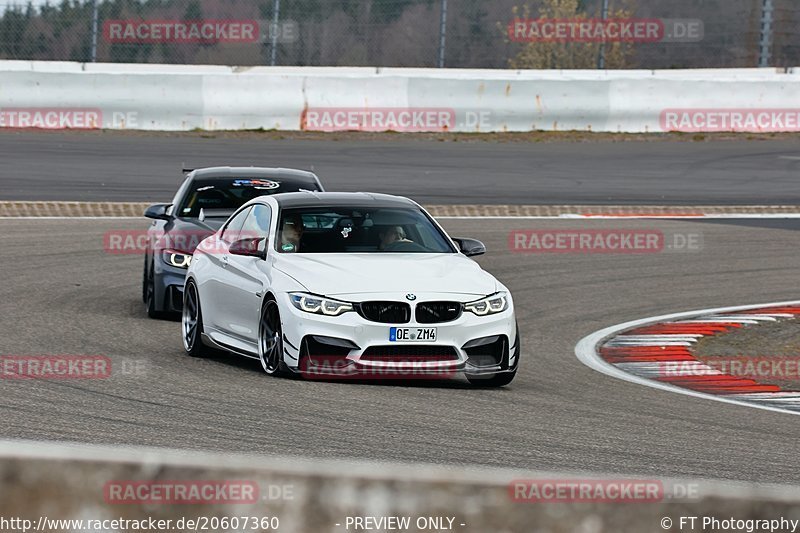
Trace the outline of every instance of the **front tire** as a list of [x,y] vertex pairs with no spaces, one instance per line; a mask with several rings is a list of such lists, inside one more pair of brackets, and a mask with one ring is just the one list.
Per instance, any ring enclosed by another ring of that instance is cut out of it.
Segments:
[[259,352],[259,357],[263,369],[268,375],[277,376],[284,374],[287,368],[283,360],[283,338],[280,314],[276,300],[269,295],[262,308],[261,317],[259,324],[259,340],[258,344]]
[[184,297],[181,325],[182,327],[184,349],[189,356],[196,357],[202,357],[204,348],[201,338],[203,330],[202,314],[200,304],[199,293],[194,282],[190,280],[186,286]]

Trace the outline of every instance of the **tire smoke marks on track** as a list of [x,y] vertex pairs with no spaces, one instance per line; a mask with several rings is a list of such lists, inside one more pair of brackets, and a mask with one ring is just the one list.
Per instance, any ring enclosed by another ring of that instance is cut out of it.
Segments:
[[[703,337],[727,332],[737,328],[756,326],[760,323],[800,317],[800,301],[778,303],[722,308],[674,314],[639,320],[604,329],[581,340],[576,347],[576,354],[583,363],[599,371],[621,379],[670,391],[732,403],[796,414],[800,414],[800,391],[784,390],[779,386],[721,371],[694,356],[689,348]],[[665,372],[665,365],[669,365],[671,372]]]
[[545,230],[514,230],[509,233],[508,240],[509,250],[514,253],[550,253],[615,254],[643,254],[673,252],[697,252],[703,250],[703,235],[698,233],[665,232],[653,229],[611,229],[607,230],[585,229],[577,229],[563,230],[547,229]]

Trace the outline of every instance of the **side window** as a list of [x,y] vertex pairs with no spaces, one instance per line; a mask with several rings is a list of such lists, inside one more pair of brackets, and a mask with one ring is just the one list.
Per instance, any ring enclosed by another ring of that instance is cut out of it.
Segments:
[[238,238],[240,231],[248,215],[252,208],[248,208],[242,210],[227,223],[221,234],[221,239],[228,244],[230,244]]
[[258,243],[258,248],[260,252],[265,252],[267,248],[269,231],[271,222],[271,210],[267,205],[257,204],[252,207],[249,215],[245,221],[240,233],[240,238],[246,238],[261,239]]

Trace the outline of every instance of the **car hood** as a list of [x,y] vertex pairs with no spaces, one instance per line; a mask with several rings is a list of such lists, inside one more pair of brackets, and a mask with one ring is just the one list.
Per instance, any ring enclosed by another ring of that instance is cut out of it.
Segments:
[[496,292],[498,283],[492,275],[482,270],[476,262],[460,254],[347,254],[277,254],[274,258],[274,267],[295,279],[311,293],[333,296],[346,294],[408,292],[421,293],[425,292],[469,294],[479,297]]

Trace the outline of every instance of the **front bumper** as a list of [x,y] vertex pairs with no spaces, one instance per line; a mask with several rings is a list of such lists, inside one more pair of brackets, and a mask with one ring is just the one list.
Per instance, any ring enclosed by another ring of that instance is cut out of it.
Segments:
[[164,262],[159,251],[154,262],[154,294],[156,310],[163,312],[181,312],[183,304],[183,293],[187,270],[169,265]]
[[[490,375],[513,371],[519,362],[519,340],[512,302],[510,296],[508,309],[500,313],[481,317],[465,311],[454,321],[419,324],[412,317],[410,322],[400,324],[373,322],[354,312],[347,312],[335,318],[304,312],[291,305],[288,294],[282,294],[280,298],[284,338],[285,362],[293,371],[311,376],[318,374],[413,378],[418,377],[449,377],[458,373],[474,375]],[[390,327],[424,328],[437,327],[436,342],[389,341]],[[415,305],[429,301],[454,300],[453,295],[432,294],[428,295],[419,294]],[[402,301],[403,295],[385,296],[374,299]]]

